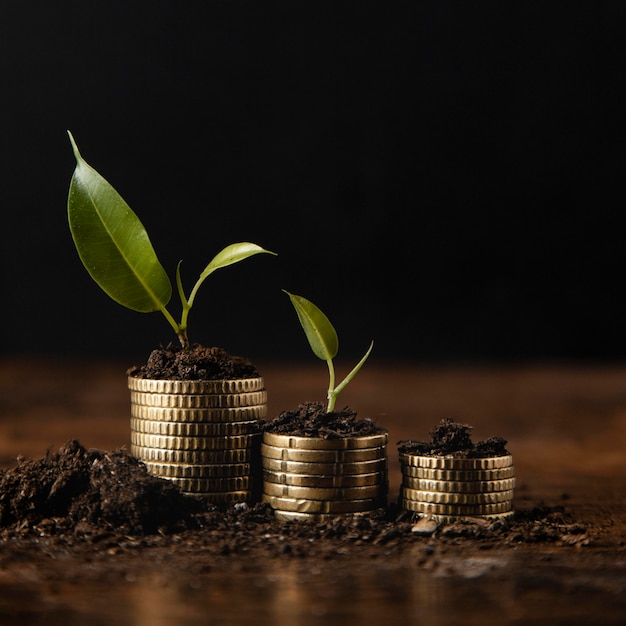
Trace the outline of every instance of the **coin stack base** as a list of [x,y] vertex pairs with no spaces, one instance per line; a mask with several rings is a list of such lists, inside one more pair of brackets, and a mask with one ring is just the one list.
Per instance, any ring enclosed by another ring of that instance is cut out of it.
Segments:
[[289,520],[318,521],[328,520],[338,515],[364,514],[387,506],[388,488],[387,451],[388,433],[382,432],[374,435],[329,439],[283,435],[265,432],[261,446],[261,454],[263,469],[263,491],[262,500],[272,506],[276,519]]
[[262,378],[204,381],[174,381],[141,379],[129,377],[128,385],[131,393],[131,453],[144,463],[151,474],[171,481],[185,494],[206,499],[216,504],[250,503],[260,499],[260,447],[261,443],[260,420],[267,416],[267,397]]
[[399,504],[402,509],[413,512],[422,517],[430,517],[441,523],[450,523],[465,517],[478,517],[493,520],[501,520],[513,514],[512,504],[515,482],[515,475],[512,457],[508,455],[484,458],[462,458],[450,456],[426,456],[401,453],[399,457],[402,477],[399,500]]

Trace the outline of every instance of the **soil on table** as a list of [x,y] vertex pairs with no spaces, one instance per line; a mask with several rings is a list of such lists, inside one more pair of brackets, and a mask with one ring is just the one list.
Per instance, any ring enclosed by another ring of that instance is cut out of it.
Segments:
[[450,418],[444,418],[430,433],[431,437],[430,441],[405,440],[398,442],[398,452],[420,456],[444,456],[464,458],[480,458],[510,455],[506,447],[507,441],[499,436],[493,436],[485,440],[473,442],[470,434],[472,427],[468,425],[459,423]]
[[[20,458],[13,469],[0,470],[0,569],[16,563],[46,580],[100,580],[113,576],[137,577],[146,572],[146,560],[197,574],[227,565],[242,569],[262,566],[270,561],[294,558],[313,561],[400,559],[419,550],[419,564],[428,567],[446,545],[462,543],[466,547],[490,548],[542,543],[565,546],[581,546],[593,543],[593,531],[573,519],[563,507],[532,506],[501,519],[463,518],[449,525],[421,524],[418,515],[399,509],[396,502],[368,514],[342,515],[325,521],[275,520],[271,507],[263,503],[219,505],[180,492],[172,482],[149,474],[145,465],[122,449],[115,451],[84,448],[79,441],[70,440],[59,450],[38,460]],[[230,356],[221,349],[196,346],[189,353],[170,346],[153,351],[146,365],[129,369],[129,375],[154,378],[201,379],[258,377],[259,373],[248,360]],[[374,434],[383,431],[370,419],[359,420],[350,408],[328,414],[322,404],[304,403],[296,411],[285,412],[264,426],[272,432],[328,437]],[[447,421],[434,431],[431,443],[404,442],[403,449],[425,453],[469,451],[478,454],[506,453],[503,439],[469,445],[468,429]]]
[[[584,545],[591,540],[589,529],[575,520],[561,507],[536,506],[497,521],[467,517],[451,524],[424,528],[413,513],[400,511],[395,504],[368,514],[339,516],[327,521],[282,521],[274,518],[272,509],[265,503],[218,505],[182,493],[168,480],[148,475],[145,465],[123,450],[113,451],[86,449],[77,441],[71,440],[59,450],[39,460],[20,459],[16,467],[0,474],[0,564],[32,559],[41,577],[85,577],[87,573],[80,568],[81,563],[89,562],[89,575],[97,578],[113,567],[130,575],[143,569],[141,554],[167,559],[168,564],[190,571],[195,567],[206,568],[224,558],[241,565],[256,563],[260,566],[265,560],[290,558],[331,560],[357,556],[364,559],[400,557],[413,546],[423,545],[425,561],[449,541],[463,541],[489,548],[496,542],[511,546],[527,543],[547,542],[559,545]],[[67,569],[70,555],[77,570]],[[107,559],[114,555],[114,565]],[[102,558],[102,571],[97,568]]]

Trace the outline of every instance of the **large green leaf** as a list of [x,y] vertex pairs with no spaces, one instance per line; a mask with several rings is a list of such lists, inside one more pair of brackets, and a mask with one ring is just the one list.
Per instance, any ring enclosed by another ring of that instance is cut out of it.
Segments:
[[162,309],[169,302],[172,292],[171,282],[158,259],[145,229],[140,220],[114,188],[94,169],[86,163],[80,154],[72,134],[68,131],[77,164],[71,180],[68,198],[68,218],[71,233],[79,255],[86,269],[97,284],[116,302],[137,312],[150,312]]
[[338,337],[336,331],[327,317],[318,307],[308,300],[301,296],[295,295],[283,290],[289,297],[295,309],[304,332],[315,355],[322,360],[328,361],[334,358],[338,351]]

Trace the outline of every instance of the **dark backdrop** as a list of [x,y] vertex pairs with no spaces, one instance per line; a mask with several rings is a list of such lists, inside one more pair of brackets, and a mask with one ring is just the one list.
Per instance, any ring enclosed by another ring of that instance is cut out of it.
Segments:
[[161,261],[172,277],[179,258],[188,290],[212,255],[230,242],[250,240],[279,253],[279,257],[259,256],[214,274],[205,284],[190,317],[190,339],[256,359],[313,359],[283,288],[306,296],[326,312],[340,334],[340,357],[357,358],[374,338],[376,356],[422,360],[545,359],[623,359],[626,355],[624,280],[626,253],[621,216],[624,212],[626,3],[622,2],[323,2],[157,1],[109,2],[12,0],[0,7],[2,270],[3,353],[139,355],[174,336],[161,314],[144,315],[121,308],[97,288],[80,264],[67,228],[66,197],[74,162],[65,129],[71,129],[86,160],[112,182],[145,223]]

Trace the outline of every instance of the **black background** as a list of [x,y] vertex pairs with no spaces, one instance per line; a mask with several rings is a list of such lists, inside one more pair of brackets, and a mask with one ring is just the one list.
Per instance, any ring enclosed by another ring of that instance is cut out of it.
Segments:
[[[282,287],[311,299],[325,312],[338,330],[341,358],[358,358],[374,338],[374,357],[435,361],[623,359],[626,355],[624,280],[626,261],[623,221],[625,148],[626,8],[625,2],[269,2],[207,1],[59,2],[15,0],[0,7],[2,239],[2,352],[134,357],[175,338],[161,314],[138,314],[113,303],[91,280],[78,259],[67,227],[66,198],[74,163],[66,130],[71,129],[85,159],[116,187],[145,224],[160,259],[172,278],[179,258],[188,291],[211,256],[229,243],[248,240],[280,253],[278,257],[258,256],[212,275],[203,287],[190,317],[190,339],[258,360],[314,359]],[[175,299],[169,309],[177,317],[179,309]]]

